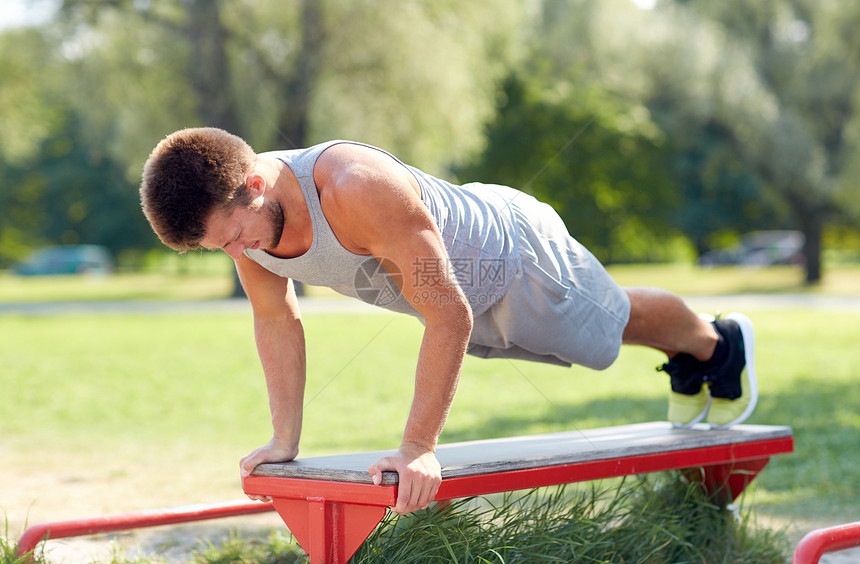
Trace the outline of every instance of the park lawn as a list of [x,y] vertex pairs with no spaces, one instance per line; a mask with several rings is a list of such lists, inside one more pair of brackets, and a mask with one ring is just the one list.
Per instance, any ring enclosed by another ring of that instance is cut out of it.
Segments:
[[231,295],[234,283],[234,263],[225,253],[201,252],[190,252],[183,254],[154,252],[146,268],[129,271],[122,269],[112,275],[28,276],[17,276],[0,271],[0,302],[10,303],[33,302],[147,300],[195,300],[218,299]]
[[794,266],[775,266],[762,268],[735,266],[701,267],[688,263],[660,264],[622,264],[609,266],[608,271],[621,286],[640,286],[664,288],[683,296],[732,295],[739,294],[799,294],[841,296],[860,296],[860,265],[854,263],[824,264],[822,281],[814,285],[806,285],[804,269]]
[[[14,535],[27,518],[31,522],[83,516],[73,507],[77,496],[89,496],[87,508],[97,514],[159,506],[218,501],[241,496],[235,469],[238,458],[267,441],[270,433],[265,387],[254,349],[250,314],[76,315],[53,317],[0,316],[0,383],[0,472],[7,486],[0,486],[0,506]],[[796,454],[776,457],[756,481],[745,502],[774,523],[808,531],[810,526],[856,520],[860,494],[860,455],[855,447],[860,433],[860,394],[856,394],[860,317],[854,311],[762,311],[748,312],[757,328],[757,359],[762,397],[750,423],[791,425],[795,430]],[[626,348],[615,365],[603,372],[499,360],[468,359],[442,442],[567,430],[665,419],[667,378],[653,369],[661,362],[660,355],[642,348]],[[411,398],[413,369],[422,329],[411,317],[383,314],[314,314],[305,316],[309,356],[302,450],[303,456],[397,447]],[[68,501],[59,508],[45,501],[51,496]],[[145,503],[128,494],[148,491]],[[2,497],[16,495],[17,505]],[[30,503],[24,515],[20,503]]]
[[[160,259],[157,266],[148,271],[122,272],[109,276],[18,277],[0,271],[0,303],[83,301],[211,300],[225,298],[231,294],[235,282],[231,258],[222,253],[195,252],[183,255],[169,254]],[[860,296],[860,264],[825,264],[824,277],[820,284],[811,286],[804,284],[804,273],[799,267],[777,266],[765,268],[725,267],[704,268],[685,263],[676,264],[612,265],[607,270],[623,286],[649,286],[668,289],[683,296],[728,295],[743,293],[787,294],[792,293],[838,296]],[[326,288],[306,286],[307,295],[315,297],[330,297],[338,295]]]

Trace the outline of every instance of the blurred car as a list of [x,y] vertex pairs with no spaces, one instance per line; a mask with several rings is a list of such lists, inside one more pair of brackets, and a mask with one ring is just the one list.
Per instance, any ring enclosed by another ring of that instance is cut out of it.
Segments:
[[728,265],[760,266],[783,265],[805,265],[805,259],[803,252],[805,237],[802,232],[787,230],[774,230],[752,232],[742,236],[739,245],[730,249],[716,250],[703,254],[699,260],[699,264],[705,266]]
[[33,252],[26,260],[14,266],[12,272],[20,276],[67,275],[74,274],[108,274],[112,272],[114,267],[112,256],[107,248],[97,245],[77,245],[73,246],[58,246],[46,247]]

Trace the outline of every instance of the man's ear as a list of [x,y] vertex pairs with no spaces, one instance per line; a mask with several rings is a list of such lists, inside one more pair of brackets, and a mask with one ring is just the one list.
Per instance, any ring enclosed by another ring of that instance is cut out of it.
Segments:
[[264,176],[255,170],[251,170],[245,177],[245,187],[248,191],[251,202],[264,194],[268,187],[267,182]]

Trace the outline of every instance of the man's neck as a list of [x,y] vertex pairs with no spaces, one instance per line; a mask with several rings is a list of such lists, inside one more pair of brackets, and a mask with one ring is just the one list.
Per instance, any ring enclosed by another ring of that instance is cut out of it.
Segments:
[[277,248],[268,250],[270,254],[284,258],[297,256],[306,252],[312,240],[313,234],[309,213],[302,189],[295,175],[288,165],[281,160],[271,157],[258,157],[258,169],[267,179],[269,187],[269,198],[273,199],[280,204],[285,216],[285,222],[283,236]]

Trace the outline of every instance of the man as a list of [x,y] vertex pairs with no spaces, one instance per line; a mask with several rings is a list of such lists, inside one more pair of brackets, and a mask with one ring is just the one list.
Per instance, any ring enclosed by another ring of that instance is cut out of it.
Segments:
[[677,296],[657,289],[620,288],[587,250],[572,238],[552,208],[513,188],[480,184],[456,186],[408,166],[382,150],[354,142],[335,141],[300,150],[256,154],[242,139],[214,128],[180,130],[160,142],[147,160],[140,189],[143,210],[160,240],[176,250],[221,249],[235,260],[239,276],[253,309],[256,342],[267,385],[274,431],[272,440],[240,461],[242,475],[248,475],[257,464],[296,458],[301,428],[305,371],[305,349],[298,302],[289,279],[326,286],[395,311],[417,315],[425,327],[417,362],[413,400],[399,449],[368,468],[376,484],[384,471],[398,471],[399,484],[396,512],[407,513],[430,505],[442,480],[434,451],[456,390],[464,355],[515,358],[604,369],[616,359],[621,343],[650,346],[667,354],[669,360],[660,368],[670,375],[669,420],[681,427],[703,421],[719,428],[737,424],[751,414],[757,394],[753,362],[753,332],[748,319],[737,313],[715,322],[695,315]]

